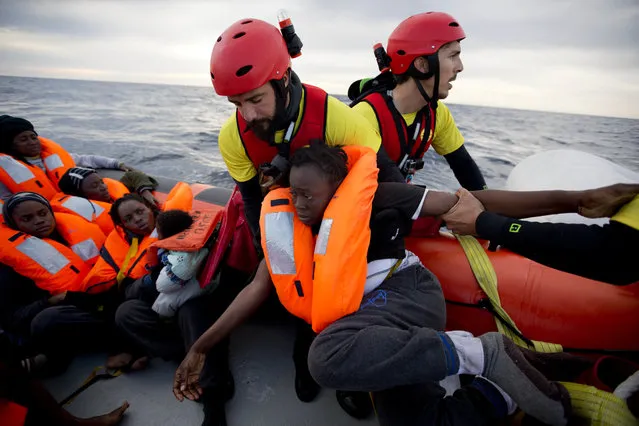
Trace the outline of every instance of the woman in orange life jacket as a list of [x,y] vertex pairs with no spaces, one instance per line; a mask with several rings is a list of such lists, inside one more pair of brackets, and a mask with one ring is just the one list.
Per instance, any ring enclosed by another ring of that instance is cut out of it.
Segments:
[[74,301],[81,293],[82,280],[96,260],[105,238],[97,226],[75,216],[61,213],[54,214],[47,200],[38,193],[17,193],[5,202],[3,208],[4,225],[0,225],[0,235],[3,240],[0,251],[0,310],[1,322],[7,330],[32,342],[33,348],[46,356],[45,370],[51,373],[63,370],[75,354],[81,351],[108,345],[113,328],[100,317],[87,309],[77,307]]
[[134,190],[147,200],[158,205],[151,191],[157,186],[157,181],[142,172],[135,170],[127,171],[121,181],[107,178],[102,179],[94,169],[79,167],[74,167],[67,170],[59,181],[59,187],[62,192],[57,194],[52,198],[51,203],[55,212],[72,213],[78,215],[91,222],[98,224],[107,236],[115,227],[109,213],[113,202],[130,192],[130,189]]
[[[488,425],[514,411],[516,404],[527,413],[549,424],[564,425],[571,408],[568,393],[561,384],[546,379],[528,359],[548,363],[577,361],[567,354],[538,354],[525,351],[499,333],[488,333],[477,338],[463,331],[445,332],[445,303],[439,282],[404,245],[404,236],[408,234],[413,220],[421,216],[438,216],[450,210],[458,200],[455,195],[400,183],[381,183],[375,188],[376,167],[369,154],[355,152],[367,148],[355,147],[334,148],[319,144],[298,150],[291,158],[290,189],[275,190],[266,197],[261,219],[265,258],[252,281],[238,296],[219,320],[196,341],[176,372],[173,390],[177,398],[196,398],[199,392],[198,377],[209,350],[256,310],[268,297],[273,282],[281,301],[288,310],[310,322],[319,334],[313,342],[308,357],[310,371],[321,386],[373,392],[380,423],[386,425],[441,424]],[[451,397],[443,398],[445,392],[437,383],[448,375],[471,374],[479,377]],[[508,204],[500,202],[500,191],[477,192],[482,202],[502,213],[508,212]],[[565,205],[559,206],[541,200],[539,210],[565,213]]]
[[70,154],[58,144],[37,134],[32,123],[25,119],[2,114],[0,118],[0,198],[5,199],[17,192],[30,191],[39,193],[49,200],[59,191],[58,182],[65,171],[70,167],[79,166],[110,169],[131,170],[128,166],[114,159],[95,155],[86,155]]

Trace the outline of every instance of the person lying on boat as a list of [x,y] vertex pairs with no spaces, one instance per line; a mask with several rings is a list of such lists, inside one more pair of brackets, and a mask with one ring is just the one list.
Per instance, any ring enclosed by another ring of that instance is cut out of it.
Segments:
[[60,190],[66,194],[83,197],[91,200],[109,203],[112,203],[119,198],[130,192],[134,192],[139,194],[144,198],[153,203],[158,204],[152,192],[157,188],[158,184],[157,180],[141,171],[135,170],[127,170],[119,181],[109,178],[101,178],[96,169],[84,167],[74,167],[66,171],[61,178],[59,184]]
[[[291,55],[298,55],[302,44],[296,36],[286,41],[279,29],[264,21],[252,18],[239,20],[226,29],[217,40],[213,47],[210,63],[211,80],[217,94],[228,98],[236,107],[236,111],[221,128],[218,140],[220,151],[229,173],[241,191],[246,217],[259,249],[259,217],[263,194],[262,189],[277,183],[288,174],[290,155],[313,139],[322,139],[329,145],[355,145],[371,147],[378,154],[379,180],[402,182],[403,178],[394,162],[389,159],[381,143],[380,136],[361,115],[349,108],[342,102],[319,88],[302,83],[291,67]],[[294,357],[296,368],[296,392],[300,400],[308,402],[314,399],[320,390],[308,373],[305,360]],[[338,392],[339,404],[355,417],[364,417],[373,410],[366,395],[355,396]],[[355,407],[355,399],[366,405],[362,410]]]
[[388,155],[397,165],[408,182],[412,180],[415,173],[424,167],[423,156],[431,145],[447,162],[461,186],[469,190],[486,189],[486,182],[476,163],[466,149],[463,138],[448,107],[441,101],[447,97],[452,87],[451,83],[463,69],[460,43],[466,36],[461,26],[455,18],[443,12],[428,12],[411,16],[400,23],[389,36],[387,47],[388,55],[381,45],[375,51],[382,74],[359,85],[361,81],[354,82],[349,89],[353,109],[364,116],[381,135],[383,145]]
[[127,171],[120,181],[108,178],[101,178],[95,169],[79,167],[72,167],[65,172],[59,182],[59,187],[62,192],[55,195],[50,201],[54,211],[79,215],[90,222],[96,223],[107,236],[115,227],[109,214],[112,202],[130,192],[136,192],[153,204],[158,204],[152,192],[157,186],[157,181],[144,173],[136,170]]
[[81,418],[74,416],[62,407],[58,403],[41,382],[31,376],[22,367],[18,353],[4,331],[0,329],[0,417],[3,425],[39,426],[43,425],[62,426],[113,426],[120,423],[129,405],[126,401],[118,408],[106,414],[89,418]]
[[7,199],[15,192],[29,191],[39,193],[49,200],[59,191],[58,182],[68,168],[79,166],[94,168],[117,169],[125,171],[132,169],[128,166],[114,159],[95,155],[82,155],[69,153],[58,144],[37,134],[32,123],[25,119],[2,114],[0,118],[0,198]]
[[[180,361],[197,338],[223,313],[249,278],[245,273],[234,269],[225,264],[221,264],[218,285],[212,293],[207,286],[203,291],[195,275],[208,250],[203,246],[198,251],[186,252],[185,243],[192,247],[197,236],[203,234],[198,222],[203,216],[193,218],[183,210],[168,210],[158,214],[155,223],[158,240],[149,247],[149,252],[158,264],[152,268],[150,274],[130,284],[126,289],[127,299],[116,311],[116,323],[121,333],[137,344],[147,356]],[[209,426],[226,425],[225,403],[234,394],[234,381],[228,365],[228,339],[209,352],[209,358],[202,372],[200,380],[203,391],[199,400],[203,403],[204,417],[203,425]],[[113,210],[125,227],[129,207],[124,204],[116,204]],[[157,254],[152,251],[158,247]]]
[[[456,195],[401,183],[377,183],[376,153],[367,147],[333,147],[314,143],[309,148],[301,148],[291,157],[290,188],[271,191],[266,197],[261,215],[261,237],[265,256],[253,280],[238,296],[218,321],[195,342],[175,373],[173,391],[178,399],[197,399],[200,392],[199,376],[210,350],[253,313],[266,300],[274,285],[281,302],[290,312],[308,322],[319,335],[313,341],[308,357],[310,372],[320,385],[330,388],[372,392],[381,425],[424,424],[464,424],[491,425],[515,410],[516,404],[525,412],[550,425],[565,425],[572,406],[567,390],[559,383],[547,380],[533,365],[542,359],[546,365],[573,360],[568,354],[538,354],[519,348],[509,339],[496,332],[476,337],[464,331],[444,332],[446,312],[442,290],[436,277],[423,267],[418,257],[404,248],[404,236],[408,234],[413,220],[420,216],[442,215],[457,203]],[[472,384],[446,398],[438,382],[448,375],[469,374],[478,376]]]
[[[460,200],[452,210],[443,216],[449,229],[463,235],[474,235],[505,247],[520,255],[547,266],[584,277],[616,285],[626,285],[639,282],[639,270],[636,266],[637,252],[634,248],[639,246],[639,184],[617,184],[612,186],[582,191],[541,191],[532,193],[503,191],[504,201],[510,202],[515,214],[503,215],[487,210],[477,198],[477,194],[459,190]],[[543,223],[518,220],[518,218],[541,216],[535,206],[543,200],[553,200],[557,206],[565,205],[564,212],[576,212],[588,218],[610,217],[610,223],[602,226],[597,225],[558,223]]]
[[83,280],[97,260],[105,238],[98,226],[74,215],[53,212],[49,202],[38,193],[22,192],[13,195],[3,205],[3,216],[4,224],[0,224],[0,238],[2,242],[0,250],[0,324],[7,330],[30,341],[34,349],[45,355],[48,360],[46,370],[52,374],[65,369],[75,353],[106,345],[113,329],[97,312],[75,306],[74,302],[83,292]]

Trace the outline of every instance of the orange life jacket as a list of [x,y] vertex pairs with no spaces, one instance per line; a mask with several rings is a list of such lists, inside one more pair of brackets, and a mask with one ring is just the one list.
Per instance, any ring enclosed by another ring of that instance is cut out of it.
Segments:
[[1,243],[0,262],[12,268],[19,274],[34,281],[36,286],[53,294],[69,291],[82,291],[81,283],[91,268],[96,262],[99,256],[99,251],[105,240],[104,234],[97,225],[90,223],[75,215],[62,213],[55,213],[56,229],[68,245],[64,245],[54,240],[47,238],[43,239],[20,232],[5,225],[0,225],[0,239]]
[[59,212],[63,213],[74,214],[83,218],[89,222],[94,223],[99,226],[105,235],[109,235],[114,228],[113,222],[109,214],[111,208],[111,204],[106,202],[94,201],[78,196],[73,196],[62,193],[58,193],[49,201],[54,212]]
[[[148,252],[149,262],[154,262],[157,258],[157,251],[161,248],[169,250],[188,252],[194,252],[200,250],[208,244],[215,230],[219,228],[218,225],[224,216],[225,209],[220,206],[212,206],[206,209],[193,210],[189,212],[194,221],[191,227],[184,231],[165,239],[156,241],[150,245]],[[206,281],[200,280],[199,282],[202,289],[210,283],[210,279]],[[197,278],[203,278],[207,276],[204,272],[205,268],[202,268]]]
[[[130,242],[122,228],[116,227],[108,236],[100,253],[98,261],[83,282],[83,292],[98,293],[106,291],[114,285],[119,284],[126,278],[137,279],[146,275],[153,266],[157,264],[157,260],[146,256],[149,246],[157,241],[157,230],[142,239],[133,238]],[[163,210],[176,209],[187,211],[191,210],[193,199],[191,187],[181,181],[171,190],[164,205]]]
[[260,222],[262,246],[269,271],[281,302],[288,311],[309,323],[316,332],[320,332],[331,323],[357,310],[362,300],[367,274],[367,255],[371,235],[369,226],[373,200],[377,187],[377,176],[376,153],[368,147],[348,146],[343,148],[348,155],[349,172],[325,210],[318,236],[314,237],[311,228],[299,220],[288,188],[277,189],[268,193],[262,205]]
[[59,190],[57,185],[59,180],[68,168],[75,167],[75,163],[69,153],[56,143],[48,139],[42,137],[38,137],[41,144],[41,158],[44,164],[46,172],[42,171],[39,167],[27,164],[9,155],[4,154],[0,154],[0,180],[11,192],[15,193],[25,191],[34,192],[43,195],[46,199],[51,199]]
[[112,200],[114,201],[122,197],[130,192],[124,184],[119,181],[109,178],[101,178],[107,186],[109,194]]

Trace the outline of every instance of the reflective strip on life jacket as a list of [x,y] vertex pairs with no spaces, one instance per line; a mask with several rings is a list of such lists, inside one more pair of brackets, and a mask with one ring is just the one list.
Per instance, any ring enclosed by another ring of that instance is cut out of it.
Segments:
[[85,261],[90,261],[88,260],[98,257],[100,252],[99,249],[95,243],[92,239],[89,238],[85,240],[70,246],[73,252],[77,254],[81,258]]
[[295,214],[292,212],[275,212],[266,214],[264,220],[264,231],[267,236],[266,241],[266,250],[269,254],[269,259],[271,259],[271,273],[277,275],[292,275],[297,273],[294,250],[294,227],[293,223]]
[[52,154],[43,159],[44,164],[48,171],[49,170],[53,170],[59,168],[64,167],[64,164],[59,154]]
[[85,198],[74,196],[70,196],[61,203],[62,206],[80,216],[90,222],[94,221],[96,217],[100,216],[100,215],[106,211],[103,207],[92,201]]
[[31,179],[35,179],[35,176],[28,166],[25,165],[11,157],[7,155],[0,155],[0,168],[4,169],[4,170],[15,183],[19,185]]
[[60,253],[57,249],[47,242],[37,237],[29,236],[23,242],[16,246],[17,250],[30,259],[35,262],[48,272],[49,274],[54,275],[61,271],[66,266],[70,263],[69,259]]

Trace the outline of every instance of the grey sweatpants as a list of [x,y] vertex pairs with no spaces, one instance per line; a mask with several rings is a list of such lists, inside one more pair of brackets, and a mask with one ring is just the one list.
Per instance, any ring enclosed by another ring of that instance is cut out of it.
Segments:
[[321,386],[338,389],[371,392],[381,425],[483,425],[494,424],[494,414],[491,404],[477,389],[471,386],[460,389],[451,397],[445,398],[445,390],[437,383],[448,375],[455,374],[457,361],[455,351],[449,339],[439,333],[444,330],[446,315],[445,302],[439,282],[431,272],[418,264],[396,273],[375,290],[365,296],[359,310],[333,323],[317,336],[310,349],[308,359],[311,374]]

